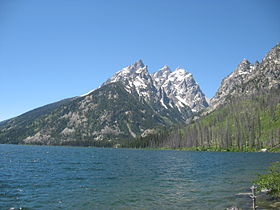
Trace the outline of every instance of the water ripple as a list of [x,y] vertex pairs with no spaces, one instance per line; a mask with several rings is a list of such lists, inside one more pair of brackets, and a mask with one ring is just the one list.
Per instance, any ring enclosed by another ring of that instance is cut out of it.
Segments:
[[35,146],[13,145],[0,145],[0,209],[62,209],[175,209],[222,209],[235,205],[246,208],[250,202],[244,197],[240,198],[234,195],[240,192],[246,192],[251,184],[251,180],[259,173],[263,172],[272,160],[280,160],[280,154],[254,153],[173,151],[151,150],[117,149]]

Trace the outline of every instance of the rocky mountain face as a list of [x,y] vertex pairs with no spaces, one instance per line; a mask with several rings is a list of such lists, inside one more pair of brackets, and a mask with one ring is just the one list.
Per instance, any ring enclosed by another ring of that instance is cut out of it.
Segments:
[[67,99],[41,107],[9,120],[0,123],[0,143],[29,143],[36,144],[112,146],[124,140],[139,137],[144,137],[153,132],[159,127],[172,125],[180,123],[184,123],[194,115],[205,109],[209,112],[228,102],[233,97],[245,96],[259,93],[264,90],[274,89],[279,90],[280,78],[280,44],[278,44],[259,62],[252,64],[246,59],[242,60],[235,70],[223,80],[216,94],[210,101],[210,107],[207,109],[209,99],[207,99],[194,79],[192,74],[181,68],[176,68],[173,72],[167,65],[152,74],[148,73],[148,67],[140,60],[120,70],[99,87],[82,96]]
[[191,116],[193,112],[197,112],[207,107],[208,105],[205,96],[191,74],[181,68],[177,68],[173,73],[167,65],[166,65],[161,69],[152,74],[149,74],[147,66],[140,60],[135,63],[122,69],[105,82],[103,85],[116,82],[121,82],[129,93],[134,95],[139,98],[140,101],[144,101],[150,105],[156,112],[167,119],[172,122],[183,122]]
[[121,70],[114,75],[110,78],[104,83],[103,82],[102,86],[112,83],[116,82],[120,82],[124,84],[126,90],[131,94],[136,94],[139,96],[139,100],[150,102],[156,101],[158,97],[157,96],[157,91],[153,83],[153,81],[151,77],[148,72],[148,67],[140,60],[133,64],[126,67]]
[[152,74],[155,84],[158,89],[162,89],[167,95],[167,96],[173,103],[168,105],[176,104],[175,105],[180,111],[184,106],[190,107],[193,112],[197,112],[209,106],[204,95],[199,86],[195,81],[192,74],[181,68],[176,68],[173,73],[168,66],[164,66],[163,68],[156,72]]
[[[233,72],[223,79],[221,85],[216,94],[210,101],[210,106],[204,111],[193,117],[191,121],[187,125],[180,128],[170,129],[167,131],[163,130],[154,134],[147,136],[143,139],[128,142],[125,146],[130,147],[156,147],[179,148],[195,148],[199,150],[246,151],[255,151],[263,148],[267,148],[271,151],[279,151],[280,127],[280,43],[279,43],[268,52],[261,62],[250,63],[247,59],[243,59]],[[176,97],[182,88],[183,84],[179,86],[178,92],[176,92],[177,85],[173,85],[175,80],[182,77],[171,78],[171,74],[176,74],[177,70],[172,73],[166,65],[165,67],[153,75],[156,84],[164,90],[169,97],[172,92]],[[185,78],[190,78],[189,74],[180,70],[177,71]],[[183,93],[188,93],[188,89]],[[170,79],[173,83],[169,84]],[[192,82],[187,83],[192,85]]]
[[140,100],[143,100],[149,103],[155,103],[158,105],[155,107],[160,107],[166,109],[176,109],[180,112],[184,112],[182,110],[191,108],[193,113],[201,110],[208,106],[205,96],[201,90],[199,86],[195,81],[192,74],[181,68],[177,68],[174,72],[166,65],[161,69],[152,74],[148,74],[148,67],[144,65],[142,61],[140,60],[134,64],[127,67],[118,72],[112,77],[106,81],[103,85],[104,85],[118,81],[123,83],[125,86],[127,91],[132,94],[138,94]]
[[17,142],[20,143],[45,144],[74,144],[78,141],[80,145],[95,145],[94,142],[103,142],[107,144],[114,140],[120,140],[138,136],[149,132],[151,128],[158,126],[162,126],[167,124],[164,118],[154,111],[147,103],[139,101],[135,96],[128,93],[123,85],[118,82],[114,82],[103,86],[94,91],[86,96],[75,98],[62,104],[46,113],[42,113],[40,116],[33,118],[28,114],[24,117],[28,120],[24,122],[19,121],[17,117],[0,126],[0,142],[5,143]]
[[151,75],[148,71],[148,67],[140,60],[135,63],[124,68],[111,77],[99,87],[82,96],[47,105],[47,109],[43,107],[24,114],[0,124],[0,143],[7,143],[57,144],[60,145],[71,144],[88,145],[111,146],[116,143],[123,140],[147,135],[152,132],[156,127],[169,126],[176,123],[183,123],[195,112],[207,106],[205,98],[199,87],[194,80],[191,74],[182,69],[177,69],[173,72],[169,69],[165,78],[164,69],[162,69]]
[[254,64],[251,64],[247,59],[243,59],[234,71],[225,78],[223,80],[218,90],[215,95],[210,101],[210,109],[214,109],[225,103],[232,97],[236,97],[244,95],[249,95],[257,93],[260,91],[269,89],[274,88],[279,88],[280,84],[280,42],[275,47],[270,50],[260,63],[258,61]]

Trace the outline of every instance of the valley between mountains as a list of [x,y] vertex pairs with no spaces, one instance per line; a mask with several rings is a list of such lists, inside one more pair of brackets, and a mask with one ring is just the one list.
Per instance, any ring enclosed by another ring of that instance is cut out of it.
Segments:
[[98,146],[149,147],[186,148],[238,150],[255,150],[265,147],[273,149],[277,148],[280,142],[280,43],[279,43],[269,51],[260,62],[252,63],[245,59],[240,62],[231,74],[224,78],[214,97],[208,100],[191,73],[182,68],[170,69],[167,65],[150,75],[147,65],[140,60],[122,69],[116,73],[99,87],[81,96],[70,98],[32,110],[19,116],[0,123],[0,143],[24,144],[63,145]]

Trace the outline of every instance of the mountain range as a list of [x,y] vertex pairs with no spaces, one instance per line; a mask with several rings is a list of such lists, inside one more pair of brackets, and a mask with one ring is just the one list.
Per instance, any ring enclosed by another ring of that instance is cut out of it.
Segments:
[[251,64],[247,59],[243,59],[234,71],[225,78],[223,80],[220,86],[215,95],[211,100],[210,103],[213,108],[215,108],[226,101],[229,97],[234,96],[249,95],[256,92],[273,88],[279,88],[280,72],[280,44],[278,44],[270,50],[260,63],[256,60],[255,64]]
[[155,133],[159,129],[163,127],[169,128],[177,124],[188,124],[191,120],[212,112],[230,102],[232,98],[247,96],[270,89],[279,89],[280,79],[280,43],[269,51],[262,61],[251,64],[248,60],[244,59],[231,74],[224,78],[214,97],[208,101],[191,73],[182,68],[177,68],[173,71],[166,65],[158,71],[150,74],[146,65],[140,60],[122,69],[116,73],[99,87],[81,96],[71,98],[41,107],[0,123],[0,143],[63,145],[79,145],[112,146],[120,143],[124,140],[142,137]]

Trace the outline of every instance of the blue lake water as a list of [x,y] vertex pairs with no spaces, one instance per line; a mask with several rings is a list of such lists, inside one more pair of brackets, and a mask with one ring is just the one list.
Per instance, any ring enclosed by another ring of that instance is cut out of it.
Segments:
[[236,196],[237,193],[248,191],[251,184],[251,180],[255,178],[256,174],[264,172],[271,161],[280,160],[280,153],[270,153],[213,152],[127,149],[68,147],[13,145],[0,145],[0,209],[20,208],[25,209],[222,209],[233,206],[248,208],[251,200],[246,196]]

